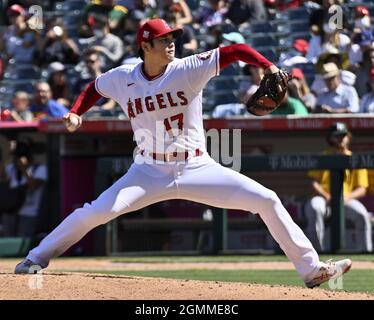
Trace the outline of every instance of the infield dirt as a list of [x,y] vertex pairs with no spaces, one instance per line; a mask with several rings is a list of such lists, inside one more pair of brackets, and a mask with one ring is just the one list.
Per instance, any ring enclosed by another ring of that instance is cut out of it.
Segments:
[[[22,275],[13,275],[14,265],[20,260],[7,259],[0,261],[0,299],[45,299],[49,300],[54,299],[83,300],[87,299],[154,300],[188,300],[193,299],[200,300],[209,300],[213,299],[224,300],[238,299],[242,300],[275,299],[317,300],[334,299],[349,299],[356,300],[369,299],[374,300],[374,295],[362,293],[350,293],[342,291],[332,291],[316,288],[312,290],[300,287],[211,281],[179,280],[129,276],[124,276],[84,273],[79,272],[79,270],[136,270],[197,269],[262,269],[267,270],[276,269],[292,269],[292,265],[287,262],[256,262],[232,263],[114,263],[107,260],[85,259],[57,259],[51,262],[50,266],[42,275],[42,279],[38,276]],[[372,262],[357,262],[354,267],[368,269],[374,267]],[[40,289],[30,289],[34,287],[40,286]],[[66,273],[62,270],[71,270]]]

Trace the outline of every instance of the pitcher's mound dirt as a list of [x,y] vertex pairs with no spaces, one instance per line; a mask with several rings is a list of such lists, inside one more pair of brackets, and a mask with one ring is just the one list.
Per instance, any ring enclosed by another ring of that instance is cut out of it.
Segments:
[[[241,299],[310,299],[314,300],[327,299],[374,299],[374,295],[370,295],[362,293],[350,293],[339,291],[330,291],[316,288],[312,290],[307,288],[238,283],[207,281],[179,280],[123,276],[116,276],[81,273],[64,273],[52,270],[72,269],[73,265],[87,270],[90,265],[92,269],[107,269],[111,265],[114,271],[120,267],[125,269],[123,264],[114,264],[108,261],[96,260],[62,260],[56,259],[43,275],[16,275],[12,274],[16,260],[0,260],[0,299],[66,299],[83,300],[87,299],[156,300],[168,299],[173,300],[183,299],[188,300],[192,299],[203,300],[216,299],[220,300]],[[163,266],[159,263],[154,265],[154,269],[159,269]],[[135,266],[131,264],[133,271]]]

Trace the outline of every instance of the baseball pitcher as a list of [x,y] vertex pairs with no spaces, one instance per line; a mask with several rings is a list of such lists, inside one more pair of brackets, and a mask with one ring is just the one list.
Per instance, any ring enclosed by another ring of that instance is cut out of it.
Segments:
[[202,90],[209,80],[230,64],[239,60],[265,69],[265,76],[258,90],[247,104],[248,111],[259,116],[272,112],[279,104],[285,93],[289,76],[286,72],[282,71],[252,48],[244,44],[231,45],[181,59],[175,58],[174,40],[184,32],[181,28],[171,29],[163,19],[150,19],[137,32],[137,45],[143,62],[133,67],[121,66],[102,74],[80,94],[69,113],[63,117],[69,131],[75,131],[82,123],[81,115],[89,109],[102,96],[117,101],[131,122],[137,144],[138,151],[130,170],[95,200],[74,211],[16,266],[15,273],[29,273],[31,267],[46,268],[52,258],[60,255],[92,229],[123,214],[140,209],[153,203],[170,199],[184,199],[202,203],[210,206],[249,211],[260,215],[274,238],[294,265],[297,271],[308,287],[313,287],[347,272],[351,266],[351,260],[346,259],[335,262],[321,262],[310,241],[293,221],[276,194],[253,180],[233,170],[224,167],[214,161],[206,152],[202,113]]

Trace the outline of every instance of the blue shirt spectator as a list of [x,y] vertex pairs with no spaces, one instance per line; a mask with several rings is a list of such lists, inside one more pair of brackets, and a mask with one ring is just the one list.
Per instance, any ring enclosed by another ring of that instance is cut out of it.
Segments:
[[35,120],[41,120],[49,117],[56,118],[61,118],[64,114],[68,112],[67,108],[51,98],[52,92],[51,94],[51,89],[48,83],[44,82],[40,82],[35,85],[35,96],[34,101],[30,107],[30,111],[33,112]]

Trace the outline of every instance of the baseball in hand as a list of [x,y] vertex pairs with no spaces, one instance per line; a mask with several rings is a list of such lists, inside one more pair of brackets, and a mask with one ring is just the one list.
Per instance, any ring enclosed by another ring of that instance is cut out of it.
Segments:
[[78,117],[71,116],[67,119],[66,123],[66,127],[69,132],[73,132],[77,130],[78,129],[80,125],[79,126],[79,121]]

